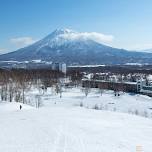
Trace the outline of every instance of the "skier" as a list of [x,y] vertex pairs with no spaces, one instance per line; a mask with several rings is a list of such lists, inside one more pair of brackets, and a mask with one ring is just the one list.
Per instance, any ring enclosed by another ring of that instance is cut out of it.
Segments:
[[22,105],[20,105],[20,111],[22,109]]

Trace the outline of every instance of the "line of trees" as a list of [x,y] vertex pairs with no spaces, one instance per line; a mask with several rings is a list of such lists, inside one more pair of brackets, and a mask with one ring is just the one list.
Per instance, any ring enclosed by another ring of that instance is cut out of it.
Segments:
[[47,89],[47,87],[51,87],[53,85],[58,83],[59,79],[59,78],[64,77],[64,74],[58,71],[49,70],[45,69],[39,69],[31,70],[33,69],[28,70],[22,69],[12,69],[8,70],[4,69],[0,69],[0,97],[1,101],[8,101],[12,102],[13,101],[25,103],[26,101],[25,96],[25,92],[29,90],[32,86],[36,86],[38,88],[43,90],[43,91]]

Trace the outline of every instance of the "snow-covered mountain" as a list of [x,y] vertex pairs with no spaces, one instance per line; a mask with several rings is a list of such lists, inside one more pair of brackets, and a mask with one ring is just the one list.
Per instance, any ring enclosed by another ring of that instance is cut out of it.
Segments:
[[148,49],[144,50],[140,50],[143,52],[150,53],[152,53],[152,49]]
[[[100,43],[96,38],[95,35],[98,33],[87,34],[89,33],[82,33],[67,29],[57,29],[49,35],[47,36],[43,39],[31,45],[13,52],[5,54],[0,56],[0,60],[2,61],[11,60],[23,61],[36,60],[40,59],[46,61],[61,62],[65,62],[68,64],[116,64],[137,63],[152,63],[151,58],[152,58],[152,54],[148,53],[145,53],[129,51],[122,49],[113,48]],[[107,40],[112,37],[108,36]],[[104,38],[103,38],[103,44],[104,42]],[[101,40],[103,36],[101,36]]]

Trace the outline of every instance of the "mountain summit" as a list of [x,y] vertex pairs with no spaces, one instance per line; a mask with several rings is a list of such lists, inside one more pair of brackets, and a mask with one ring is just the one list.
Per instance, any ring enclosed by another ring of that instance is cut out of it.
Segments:
[[104,45],[104,42],[112,39],[112,36],[105,36],[94,32],[90,33],[84,33],[78,32],[68,29],[58,29],[53,32],[41,40],[31,45],[13,52],[5,54],[0,56],[0,61],[10,61],[8,60],[21,61],[40,60],[47,61],[60,62],[64,62],[68,64],[116,64],[137,63],[152,63],[151,58],[152,58],[152,54],[148,53],[145,53],[129,51],[121,49],[114,48]]

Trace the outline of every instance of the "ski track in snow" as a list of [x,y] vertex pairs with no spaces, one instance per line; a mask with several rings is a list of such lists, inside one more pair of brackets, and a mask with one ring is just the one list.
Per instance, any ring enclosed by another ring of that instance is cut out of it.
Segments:
[[54,146],[52,151],[55,152],[68,152],[72,151],[73,152],[77,152],[77,150],[75,148],[74,144],[79,148],[77,149],[81,149],[81,152],[85,152],[86,151],[85,149],[85,145],[83,139],[78,135],[77,135],[74,133],[69,132],[70,129],[68,125],[65,120],[64,122],[62,121],[60,125],[57,127],[56,132],[56,137],[54,142]]

